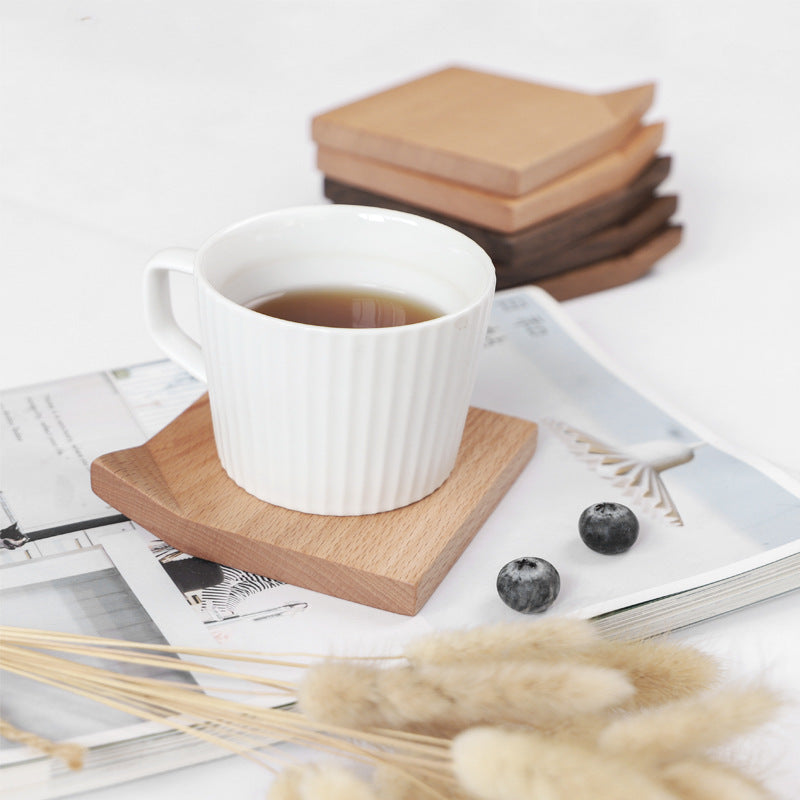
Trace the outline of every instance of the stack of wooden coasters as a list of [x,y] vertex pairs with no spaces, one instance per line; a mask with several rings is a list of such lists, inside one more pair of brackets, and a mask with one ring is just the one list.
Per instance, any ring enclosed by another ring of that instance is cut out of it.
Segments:
[[670,172],[671,157],[659,153],[664,131],[663,123],[646,124],[642,119],[653,101],[652,83],[598,96],[453,66],[318,115],[312,121],[312,136],[317,145],[317,165],[324,175],[324,193],[331,201],[404,210],[438,220],[466,233],[486,249],[496,265],[498,289],[529,283],[539,284],[560,300],[626,283],[641,276],[680,242],[682,228],[671,221],[677,207],[676,195],[659,195],[658,188]]

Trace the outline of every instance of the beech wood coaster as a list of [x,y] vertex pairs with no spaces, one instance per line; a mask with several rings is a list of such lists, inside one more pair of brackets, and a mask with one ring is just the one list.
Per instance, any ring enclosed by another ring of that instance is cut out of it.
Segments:
[[305,514],[262,502],[236,485],[223,470],[216,453],[207,394],[142,446],[100,456],[91,465],[91,486],[96,494],[129,518],[185,553],[355,602],[405,615],[417,614],[535,452],[538,428],[534,422],[470,407],[455,468],[443,485],[429,496],[404,508],[372,515],[339,517]]
[[426,173],[403,168],[322,145],[317,147],[317,166],[324,175],[343,183],[401,200],[476,225],[504,233],[515,233],[529,226],[540,223],[626,186],[653,160],[663,138],[664,124],[659,123],[640,127],[618,148],[526,194],[509,197],[434,177]]
[[312,137],[317,144],[494,193],[513,197],[525,194],[613,150],[627,138],[652,103],[655,85],[646,84],[602,95],[593,95],[455,66],[440,70],[315,116],[311,126]]

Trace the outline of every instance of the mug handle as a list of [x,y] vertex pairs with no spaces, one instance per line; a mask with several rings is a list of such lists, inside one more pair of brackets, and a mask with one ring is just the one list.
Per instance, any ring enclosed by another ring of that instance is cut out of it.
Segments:
[[193,275],[196,250],[175,247],[159,251],[146,265],[144,284],[144,301],[146,322],[150,333],[155,341],[163,351],[195,377],[202,381],[207,382],[204,362],[200,345],[179,326],[175,318],[171,301],[169,278],[170,271]]

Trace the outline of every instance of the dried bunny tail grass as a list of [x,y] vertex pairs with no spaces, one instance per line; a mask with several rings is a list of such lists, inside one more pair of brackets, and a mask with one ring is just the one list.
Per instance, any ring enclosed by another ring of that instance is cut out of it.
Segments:
[[61,760],[72,770],[78,770],[83,767],[86,750],[78,744],[67,742],[55,742],[31,732],[20,729],[5,720],[0,719],[0,736],[7,739],[39,751],[47,755]]
[[[408,774],[391,766],[378,766],[374,771],[373,782],[377,796],[382,800],[422,800],[427,796],[420,792],[419,784],[409,778]],[[452,782],[429,780],[429,786],[447,800],[474,800],[474,798],[461,790]]]
[[583,651],[600,641],[600,633],[588,622],[583,620],[554,618],[533,622],[503,623],[466,630],[451,631],[424,636],[408,644],[404,651],[406,658],[414,664],[433,664],[440,665],[487,660],[533,659],[556,660],[570,657],[577,651]]
[[764,723],[771,717],[778,705],[777,699],[773,693],[765,689],[737,690],[731,689],[705,696],[683,699],[661,707],[630,715],[613,722],[598,736],[598,747],[604,751],[655,763],[663,762],[695,754]]
[[673,763],[662,768],[658,774],[664,785],[684,800],[773,800],[773,795],[755,780],[742,774],[730,766],[709,761],[692,759]]
[[625,671],[637,690],[630,703],[632,707],[646,707],[688,696],[713,685],[719,674],[718,664],[711,657],[691,647],[657,640],[629,640],[604,638],[590,622],[583,620],[554,618],[530,623],[507,623],[426,636],[410,643],[404,651],[411,664],[428,665],[443,665],[486,661],[533,660],[549,662],[568,661],[577,664],[600,666]]
[[628,641],[624,640],[604,640],[583,657],[577,657],[581,661],[623,671],[637,690],[629,705],[634,708],[643,708],[687,697],[713,686],[719,677],[719,666],[712,657],[692,647],[659,640]]
[[336,764],[324,765],[307,764],[293,766],[281,772],[271,784],[266,800],[471,800],[475,800],[461,791],[450,774],[450,781],[431,781],[428,787],[404,771],[390,765],[378,765],[373,770],[371,783],[366,782],[344,766]]
[[371,786],[343,766],[332,765],[306,765],[289,768],[278,775],[267,794],[267,800],[377,800],[378,796]]
[[534,726],[551,726],[564,720],[617,705],[631,696],[634,690],[624,675],[616,671],[601,668],[563,663],[510,662],[502,664],[455,665],[411,671],[407,677],[401,670],[385,670],[379,681],[379,690],[396,711],[394,727],[403,727],[402,720],[418,721],[450,735],[477,724],[513,723]]
[[211,676],[221,676],[228,680],[242,680],[265,688],[263,693],[290,694],[294,691],[294,683],[261,677],[253,673],[240,673],[223,667],[177,658],[177,656],[190,654],[208,659],[213,658],[220,662],[233,661],[268,666],[304,668],[308,665],[300,662],[290,662],[244,651],[217,651],[210,649],[187,649],[149,643],[133,642],[81,635],[71,635],[4,626],[0,626],[0,640],[5,647],[17,652],[34,650],[91,657],[101,660],[137,665],[171,671],[190,671]]
[[303,773],[302,768],[298,767],[288,767],[277,774],[271,784],[267,793],[267,800],[300,800],[301,796],[301,789],[300,789]]
[[377,795],[370,785],[345,768],[335,765],[321,766],[315,773],[310,773],[302,783],[303,800],[377,800]]
[[619,708],[609,708],[590,714],[582,714],[568,719],[564,719],[555,724],[548,726],[540,726],[537,730],[542,733],[546,733],[561,740],[584,745],[595,749],[598,736],[608,724],[610,719],[614,718],[619,712]]
[[167,656],[190,655],[222,661],[232,661],[262,665],[295,668],[302,668],[323,656],[318,653],[261,653],[257,651],[209,648],[194,648],[118,639],[10,626],[0,626],[0,639],[9,643],[65,653],[91,654],[101,658],[122,661],[135,660],[137,652],[163,654]]
[[[449,767],[448,742],[390,731],[370,732],[315,723],[301,715],[204,694],[194,687],[163,680],[134,677],[60,658],[33,650],[4,645],[0,654],[0,668],[48,685],[52,685],[146,720],[158,722],[170,728],[211,743],[249,759],[269,769],[284,760],[281,752],[265,746],[277,740],[294,742],[325,753],[331,753],[371,766],[389,763],[408,771],[410,780],[418,783],[421,796],[437,797],[435,791],[426,791],[425,779],[453,779]],[[291,792],[290,777],[278,785],[278,791]]]
[[387,727],[382,709],[383,702],[377,687],[377,672],[375,668],[360,664],[334,661],[316,664],[308,670],[298,689],[297,695],[299,708],[303,714],[313,720],[348,728],[365,727]]
[[679,800],[680,796],[663,787],[653,778],[638,771],[623,761],[575,744],[551,739],[535,732],[494,728],[475,728],[456,736],[452,746],[453,768],[460,783],[466,790],[482,800],[528,800],[533,797],[552,800]]
[[418,788],[400,771],[388,766],[376,768],[373,780],[377,795],[383,800],[415,800],[419,797]]
[[409,667],[377,669],[347,663],[327,662],[310,668],[298,692],[299,705],[307,716],[320,722],[358,728],[389,728],[422,732],[440,736],[451,735],[474,725],[500,723],[552,726],[577,715],[591,713],[619,704],[632,695],[633,688],[621,672],[598,667],[557,663],[513,662],[502,664],[496,662],[421,668]]

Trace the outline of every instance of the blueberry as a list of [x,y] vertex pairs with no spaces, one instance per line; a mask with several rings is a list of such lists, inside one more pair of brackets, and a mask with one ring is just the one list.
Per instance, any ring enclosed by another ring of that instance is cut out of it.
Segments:
[[543,612],[553,604],[560,590],[560,575],[552,564],[542,558],[522,557],[507,563],[499,572],[496,584],[498,593],[503,602],[511,608],[522,613]]
[[612,502],[601,502],[588,507],[581,514],[578,525],[580,537],[589,548],[599,553],[611,555],[625,552],[634,544],[638,536],[639,524],[636,516],[629,508],[621,504]]

